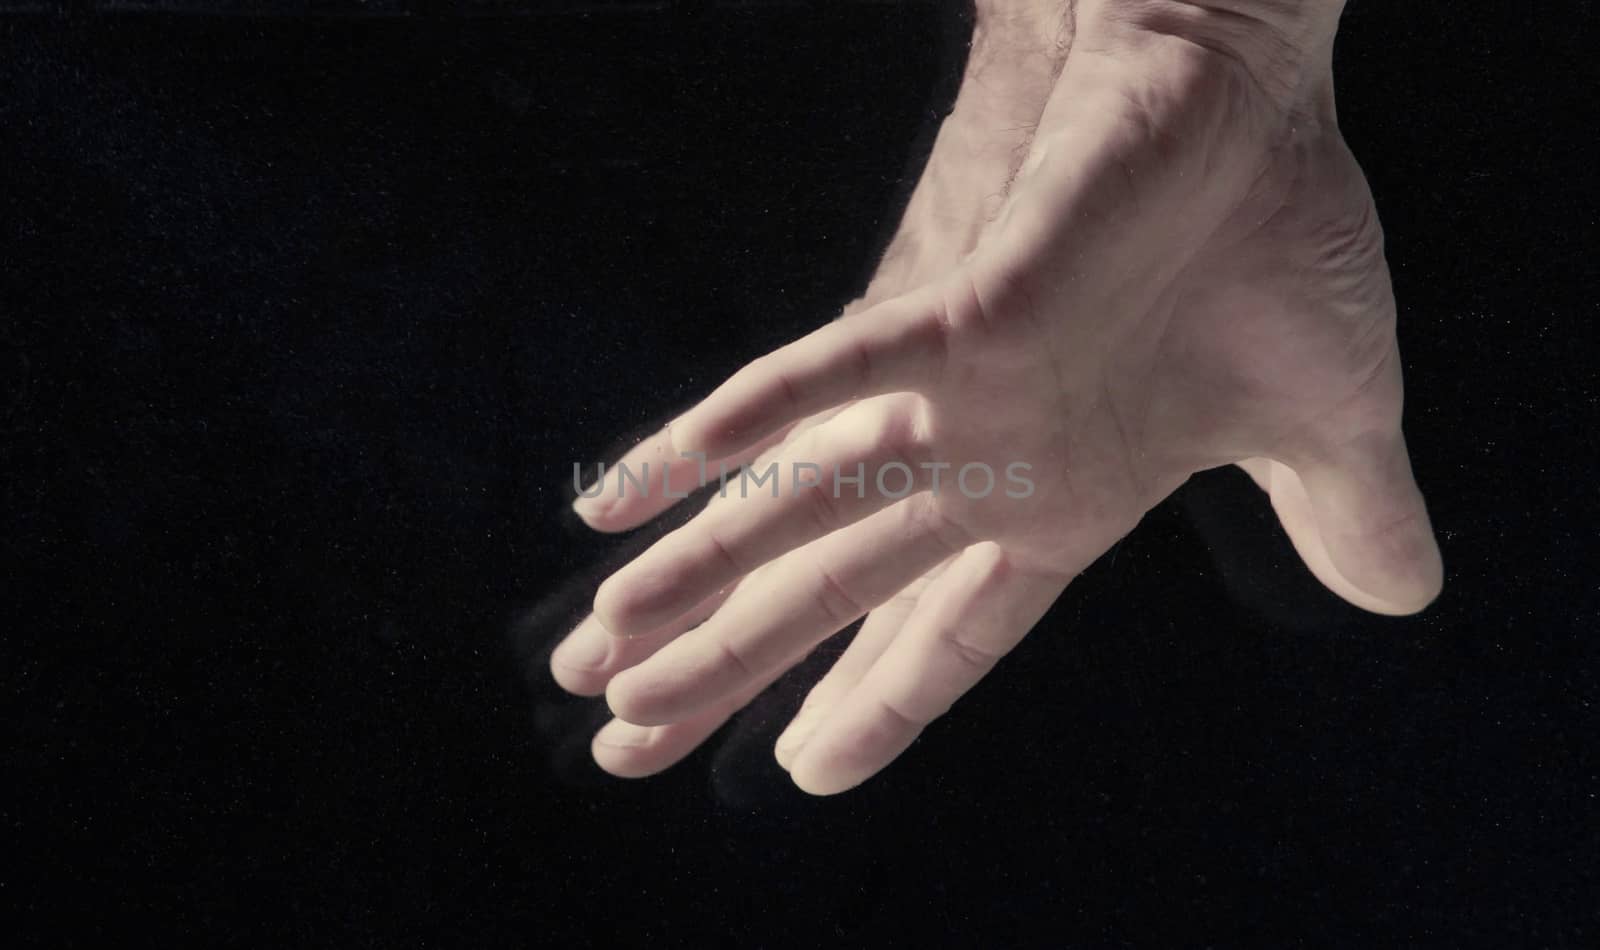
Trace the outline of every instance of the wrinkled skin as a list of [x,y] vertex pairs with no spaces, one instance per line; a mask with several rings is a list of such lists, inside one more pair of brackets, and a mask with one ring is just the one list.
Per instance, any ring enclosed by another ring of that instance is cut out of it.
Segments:
[[[1264,488],[1306,564],[1333,591],[1366,610],[1399,615],[1420,610],[1439,593],[1443,569],[1400,432],[1401,387],[1394,304],[1372,197],[1334,121],[1330,54],[1338,4],[1236,1],[1225,5],[1119,0],[1078,3],[1075,20],[1058,4],[994,2],[980,6],[972,68],[878,276],[847,316],[751,364],[623,461],[669,463],[674,488],[692,488],[700,466],[680,453],[783,466],[782,494],[723,497],[602,584],[591,616],[553,655],[555,677],[575,693],[605,693],[617,718],[595,738],[596,761],[618,775],[645,775],[672,764],[821,641],[866,614],[863,627],[778,742],[777,758],[801,788],[821,795],[849,789],[885,766],[1024,637],[1068,583],[1197,470],[1238,463]],[[797,487],[787,480],[792,460],[850,472],[897,461],[922,477],[903,500],[876,492]],[[934,493],[924,462],[1030,464],[1031,496],[972,498],[952,488],[953,469]],[[577,506],[593,528],[618,531],[643,522],[671,501],[606,494]]]

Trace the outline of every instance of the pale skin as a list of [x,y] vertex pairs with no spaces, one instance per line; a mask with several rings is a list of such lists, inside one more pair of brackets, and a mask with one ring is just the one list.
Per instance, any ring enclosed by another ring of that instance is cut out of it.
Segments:
[[[1263,488],[1305,564],[1333,592],[1365,610],[1396,616],[1420,611],[1439,594],[1443,566],[1400,429],[1402,392],[1394,302],[1373,200],[1335,122],[1330,54],[1341,3],[1245,0],[1204,4],[1159,0],[991,0],[980,4],[969,72],[890,250],[865,295],[838,320],[748,366],[622,461],[669,463],[674,488],[692,488],[700,469],[691,451],[732,462],[801,460],[850,471],[898,460],[924,476],[906,499],[811,489],[719,499],[600,585],[593,612],[553,653],[552,674],[573,693],[605,696],[616,718],[594,737],[595,761],[617,776],[645,776],[675,763],[820,642],[864,616],[862,627],[777,742],[774,755],[803,791],[832,795],[881,771],[1025,637],[1067,585],[1195,472],[1236,463]],[[1022,501],[931,490],[922,461],[1027,459],[1035,493]],[[673,499],[605,494],[576,507],[595,530],[624,531],[660,513]]]

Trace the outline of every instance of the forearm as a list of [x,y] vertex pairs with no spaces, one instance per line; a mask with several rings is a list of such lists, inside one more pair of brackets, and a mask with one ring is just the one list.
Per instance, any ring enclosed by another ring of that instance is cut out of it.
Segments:
[[1035,126],[1071,48],[1074,34],[1073,0],[977,0],[973,36],[962,85],[952,115],[956,126],[983,149],[998,144],[1011,148]]
[[1064,56],[1071,43],[1077,0],[974,0],[974,48],[988,43],[1011,49],[1046,50]]
[[973,34],[961,85],[951,112],[942,123],[922,174],[868,291],[846,311],[856,311],[939,276],[977,244],[978,236],[1004,199],[1005,187],[1026,154],[1040,116],[1072,42],[1071,3],[1066,0],[978,0],[974,7]]
[[922,214],[921,225],[948,228],[959,222],[965,231],[962,243],[969,248],[1002,199],[1005,187],[1026,154],[1041,115],[1070,50],[1073,33],[1071,0],[979,0],[963,81],[950,115],[940,130],[923,183],[908,211]]

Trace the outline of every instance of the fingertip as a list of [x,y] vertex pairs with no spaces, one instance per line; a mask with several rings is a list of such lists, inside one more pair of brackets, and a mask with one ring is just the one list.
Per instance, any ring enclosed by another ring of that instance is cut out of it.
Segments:
[[841,735],[831,727],[821,735],[813,733],[796,753],[788,767],[791,779],[802,792],[819,797],[836,795],[856,787],[881,770],[888,763],[867,753],[846,735]]
[[660,704],[651,701],[646,690],[633,682],[639,678],[634,673],[634,668],[618,674],[605,686],[604,694],[609,709],[618,720],[645,727],[665,724],[671,720],[657,708]]
[[588,698],[596,697],[604,693],[607,681],[603,674],[592,670],[578,669],[562,665],[552,657],[548,668],[555,682],[565,691],[576,696]]
[[1444,571],[1441,557],[1430,537],[1428,544],[1433,549],[1395,574],[1386,591],[1372,593],[1383,600],[1383,608],[1377,612],[1399,617],[1416,615],[1428,609],[1442,594],[1444,585]]
[[613,507],[600,512],[587,513],[574,507],[575,513],[586,528],[600,534],[621,534],[636,528],[649,518],[630,517],[628,512]]
[[819,767],[814,757],[808,757],[802,754],[790,765],[789,774],[796,787],[807,794],[819,797],[828,797],[843,793],[860,785],[868,776],[853,777],[837,771]]
[[1375,611],[1393,616],[1413,615],[1426,609],[1443,591],[1443,560],[1426,514],[1418,511],[1400,523],[1380,532],[1351,536],[1336,537],[1330,546],[1336,568],[1352,583],[1380,602]]
[[655,728],[630,723],[619,719],[614,719],[598,731],[591,742],[591,757],[603,771],[620,778],[643,778],[660,771],[661,767],[651,761],[647,755],[655,735]]
[[606,665],[611,656],[611,639],[592,616],[587,618],[561,640],[549,657],[548,668],[555,682],[568,692],[581,696],[595,696],[603,692],[607,681]]
[[1306,464],[1295,469],[1274,465],[1269,483],[1273,505],[1285,529],[1309,567],[1333,592],[1363,610],[1387,616],[1411,616],[1424,610],[1440,596],[1445,581],[1442,557],[1423,496],[1414,480],[1402,442],[1392,440],[1348,454],[1335,464]]
[[610,635],[618,637],[627,636],[634,610],[633,599],[625,582],[619,579],[619,575],[613,574],[602,582],[596,590],[592,606],[593,616],[597,624]]
[[602,531],[606,530],[605,525],[610,506],[610,501],[599,495],[591,497],[580,495],[571,503],[571,509],[586,526],[594,530]]
[[774,756],[779,765],[787,771],[791,771],[794,760],[800,755],[813,732],[815,731],[819,717],[818,713],[803,706],[799,712],[776,740],[774,746]]
[[1414,612],[1420,612],[1431,606],[1442,596],[1446,581],[1446,573],[1443,562],[1442,555],[1436,550],[1423,582],[1419,587],[1421,594]]
[[596,591],[593,606],[594,615],[598,623],[613,636],[632,638],[641,636],[661,627],[683,615],[686,611],[675,604],[679,582],[669,575],[647,569],[637,569],[635,562],[602,582]]
[[791,736],[791,732],[787,730],[784,734],[780,735],[774,746],[774,757],[778,765],[786,771],[791,771],[793,763],[803,749],[805,739]]

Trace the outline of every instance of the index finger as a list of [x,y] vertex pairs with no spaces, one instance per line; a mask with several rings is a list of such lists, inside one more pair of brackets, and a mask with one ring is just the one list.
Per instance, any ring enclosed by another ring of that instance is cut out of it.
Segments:
[[878,305],[848,319],[835,321],[790,344],[748,364],[671,425],[673,442],[681,452],[703,452],[708,458],[732,455],[788,424],[851,399],[929,388],[937,384],[947,358],[949,326],[942,286],[935,284]]

